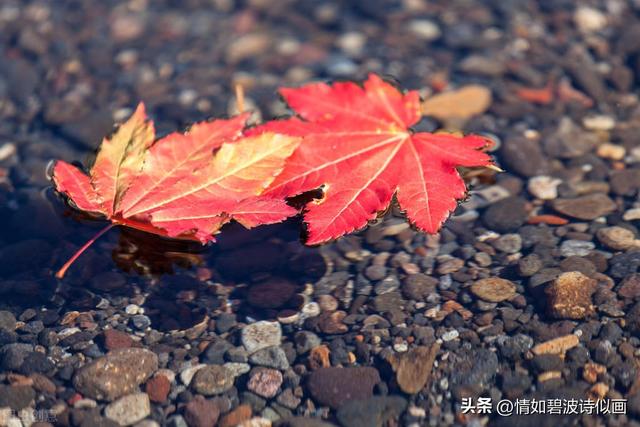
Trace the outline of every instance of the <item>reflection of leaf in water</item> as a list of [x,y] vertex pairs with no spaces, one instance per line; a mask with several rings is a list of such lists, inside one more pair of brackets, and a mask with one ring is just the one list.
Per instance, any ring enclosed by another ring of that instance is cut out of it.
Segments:
[[178,240],[171,240],[136,230],[124,228],[121,231],[117,247],[113,249],[112,256],[114,261],[118,267],[127,272],[135,272],[139,274],[149,275],[172,274],[175,266],[182,268],[189,268],[202,265],[203,261],[200,254],[207,248],[198,243]]

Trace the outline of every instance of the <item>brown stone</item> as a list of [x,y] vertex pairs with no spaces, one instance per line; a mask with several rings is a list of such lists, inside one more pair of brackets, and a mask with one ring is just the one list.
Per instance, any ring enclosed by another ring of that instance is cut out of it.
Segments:
[[619,286],[618,290],[618,294],[622,297],[631,299],[640,297],[640,274],[636,273],[626,277]]
[[483,300],[491,302],[501,302],[513,298],[516,294],[516,287],[514,283],[508,280],[497,277],[491,277],[475,281],[470,289],[471,293]]
[[560,213],[571,217],[583,220],[593,220],[602,216],[607,215],[615,210],[617,206],[614,201],[610,199],[607,195],[600,193],[595,193],[580,197],[568,199],[557,199],[552,202],[552,207]]
[[76,374],[73,381],[76,389],[86,396],[94,399],[111,401],[128,394],[138,391],[139,385],[145,382],[158,368],[158,359],[156,354],[148,350],[139,348],[113,350],[106,355],[82,367]]
[[467,119],[479,114],[484,113],[490,105],[492,101],[491,91],[487,87],[479,85],[468,85],[454,91],[445,92],[428,98],[422,105],[423,115],[432,116],[442,120],[454,118],[461,119]]
[[563,336],[552,339],[539,344],[533,347],[531,351],[534,355],[547,354],[555,354],[563,356],[567,350],[577,346],[579,343],[579,339],[576,335],[572,334],[568,334]]
[[147,382],[145,389],[146,393],[148,394],[151,401],[159,403],[164,403],[166,400],[171,387],[171,384],[168,378],[164,375],[156,375]]
[[130,335],[125,332],[113,329],[109,329],[104,331],[103,335],[104,345],[107,350],[113,350],[125,348],[129,348],[133,345],[133,340]]
[[325,345],[321,345],[311,349],[308,360],[310,369],[314,370],[319,368],[328,367],[330,366],[330,360],[329,358],[330,352],[329,348]]
[[596,289],[597,282],[582,273],[575,271],[563,273],[548,286],[545,290],[547,297],[548,311],[551,316],[558,319],[582,319],[594,313],[595,309],[592,303],[592,296]]
[[252,414],[252,410],[250,405],[246,404],[242,404],[224,416],[219,422],[218,427],[234,427],[243,422],[251,418]]
[[336,409],[349,400],[357,400],[369,398],[373,395],[373,388],[381,380],[378,372],[375,368],[369,367],[363,367],[343,368],[331,367],[329,368],[321,368],[312,372],[309,377],[308,386],[309,391],[314,400],[321,405],[329,406]]
[[346,312],[342,311],[336,311],[332,313],[326,312],[321,314],[319,318],[318,325],[320,329],[323,333],[330,334],[339,334],[344,333],[348,331],[348,327],[342,322],[346,316]]
[[413,394],[417,393],[423,389],[429,380],[435,358],[440,347],[440,343],[435,343],[429,347],[422,346],[414,348],[404,353],[391,355],[388,360],[392,368],[396,374],[396,380],[402,391],[408,394]]
[[190,427],[213,427],[215,426],[220,414],[219,408],[215,401],[206,399],[201,396],[197,396],[186,405],[184,413],[184,418]]
[[277,393],[283,381],[282,373],[278,370],[265,368],[258,368],[251,372],[250,378],[247,384],[247,388],[251,391],[263,397],[270,398],[274,397]]

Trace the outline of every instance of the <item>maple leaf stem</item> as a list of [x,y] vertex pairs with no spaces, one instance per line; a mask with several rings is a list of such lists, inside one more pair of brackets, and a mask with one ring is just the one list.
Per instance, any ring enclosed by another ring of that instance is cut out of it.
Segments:
[[238,114],[242,114],[244,111],[244,89],[242,85],[243,84],[238,83],[235,85],[236,107]]
[[56,273],[55,278],[62,279],[66,273],[68,269],[80,256],[80,255],[105,233],[118,224],[112,223],[102,229],[93,237],[82,246]]
[[492,164],[485,166],[487,168],[493,170],[497,172],[505,172],[504,170],[497,166]]

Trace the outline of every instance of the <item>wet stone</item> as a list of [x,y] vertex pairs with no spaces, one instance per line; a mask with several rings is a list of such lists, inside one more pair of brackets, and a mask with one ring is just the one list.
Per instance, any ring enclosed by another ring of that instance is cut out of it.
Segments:
[[15,330],[17,321],[15,317],[11,312],[2,310],[4,311],[0,311],[0,330],[12,332]]
[[623,196],[632,196],[637,193],[638,189],[640,189],[640,168],[612,171],[610,177],[610,181],[612,192],[615,194]]
[[591,194],[571,199],[557,199],[552,202],[552,207],[558,212],[573,218],[584,220],[592,220],[602,216],[607,215],[616,209],[616,204],[607,195],[600,193]]
[[191,382],[191,386],[195,392],[206,396],[222,394],[233,387],[235,378],[230,370],[223,366],[215,365],[207,365],[196,372]]
[[614,226],[612,227],[606,227],[599,229],[596,233],[598,240],[606,247],[615,250],[625,250],[633,246],[637,246],[640,247],[640,240],[636,239],[633,231],[619,226]]
[[104,345],[107,350],[114,350],[124,348],[128,348],[132,346],[133,340],[130,335],[125,332],[113,329],[108,329],[104,331],[103,336]]
[[514,283],[508,280],[497,277],[490,277],[492,278],[487,278],[476,281],[470,288],[471,293],[472,293],[479,298],[485,301],[496,303],[511,299],[516,295],[516,287]]
[[197,396],[186,404],[184,412],[184,420],[188,423],[189,427],[214,427],[220,415],[220,410],[216,402],[210,399],[206,399],[201,396]]
[[319,404],[337,408],[347,401],[352,400],[365,399],[372,396],[373,392],[373,387],[381,380],[378,371],[371,367],[335,368],[330,368],[321,368],[312,372],[308,381],[308,388],[311,395]]
[[249,381],[247,384],[247,388],[258,395],[267,398],[272,398],[277,394],[283,382],[283,377],[280,371],[274,369],[262,368],[258,368],[251,373]]
[[252,409],[250,405],[242,404],[244,405],[240,405],[220,419],[218,427],[234,427],[251,418],[252,413]]
[[506,233],[517,230],[526,220],[527,214],[524,200],[517,197],[509,197],[495,203],[487,208],[482,215],[482,222],[490,229],[500,233]]
[[418,273],[407,276],[402,286],[402,293],[406,298],[418,301],[423,301],[428,296],[435,291],[438,284],[438,280],[425,274]]
[[249,353],[252,353],[260,349],[280,344],[282,337],[282,330],[279,322],[260,321],[246,326],[242,330],[241,338],[243,344]]
[[341,406],[337,413],[337,417],[342,426],[347,427],[383,426],[390,422],[397,419],[405,410],[407,406],[407,401],[403,397],[397,396],[376,396],[360,400],[352,400]]
[[635,299],[640,297],[640,274],[632,274],[624,279],[620,284],[617,290],[618,293],[621,297],[631,299]]
[[29,406],[34,401],[36,394],[33,388],[29,386],[16,386],[0,385],[0,408],[8,407],[15,411],[18,411]]
[[439,344],[434,344],[430,347],[416,347],[411,349],[407,352],[400,354],[393,354],[388,360],[396,374],[396,380],[402,391],[408,394],[414,394],[422,390],[428,381],[433,367],[433,363],[440,347]]
[[501,160],[507,170],[512,171],[526,177],[532,177],[546,172],[548,166],[548,161],[541,150],[539,142],[535,140],[519,137],[514,138],[509,138],[503,145],[500,150]]
[[76,388],[82,393],[91,398],[110,401],[122,396],[136,391],[139,385],[145,382],[158,368],[158,357],[149,350],[137,348],[115,350],[83,367],[76,374],[73,381]]
[[560,252],[562,256],[567,257],[584,257],[589,255],[591,251],[595,249],[595,244],[589,241],[575,240],[566,240],[562,242],[560,248]]
[[171,383],[167,376],[163,375],[156,375],[148,381],[145,387],[145,390],[149,397],[151,401],[159,403],[164,403],[166,400],[171,388]]
[[105,416],[121,425],[131,425],[149,416],[151,412],[149,397],[146,393],[134,393],[136,394],[125,395],[105,407]]
[[594,313],[594,307],[592,301],[592,296],[596,289],[597,282],[585,275],[579,272],[565,272],[558,277],[554,282],[545,289],[549,313],[552,317],[560,319],[582,319]]
[[284,370],[290,366],[286,355],[282,348],[278,346],[273,346],[271,347],[264,348],[254,353],[249,357],[249,361],[253,364],[277,369]]
[[543,267],[543,263],[539,256],[535,254],[531,254],[521,258],[518,262],[518,271],[521,276],[528,277],[533,275],[539,271]]
[[522,240],[520,234],[511,233],[510,234],[506,234],[500,237],[491,243],[493,247],[503,252],[511,254],[516,253],[520,251],[522,247]]
[[296,284],[288,280],[280,278],[272,278],[264,282],[251,286],[248,292],[247,300],[252,306],[262,308],[268,308],[270,309],[282,307],[292,298],[295,293],[297,286]]
[[456,361],[455,368],[450,381],[457,386],[459,392],[470,387],[478,391],[482,390],[488,386],[493,379],[498,369],[498,359],[496,354],[488,349],[481,348],[469,353],[465,353]]

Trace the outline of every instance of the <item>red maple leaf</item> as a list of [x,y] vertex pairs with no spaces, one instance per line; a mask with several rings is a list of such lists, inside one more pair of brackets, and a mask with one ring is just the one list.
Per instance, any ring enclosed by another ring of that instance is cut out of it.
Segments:
[[207,242],[212,241],[222,225],[233,219],[248,227],[277,222],[295,214],[296,210],[290,207],[281,199],[260,196],[280,171],[299,142],[299,138],[271,133],[247,137],[241,136],[248,115],[244,114],[227,120],[196,123],[185,133],[173,133],[156,141],[153,124],[146,118],[144,107],[141,103],[131,118],[119,127],[112,137],[104,139],[89,175],[63,161],[56,162],[53,172],[53,179],[56,189],[68,196],[71,202],[80,210],[104,216],[112,222],[77,252],[56,275],[61,278],[70,264],[98,237],[115,225],[121,225],[160,235]]
[[254,130],[255,134],[267,131],[303,137],[303,141],[288,160],[285,167],[264,194],[278,198],[294,196],[314,189],[323,188],[324,198],[306,204],[305,220],[308,226],[308,244],[318,244],[363,227],[390,203],[394,194],[409,220],[421,230],[435,234],[466,191],[465,184],[455,167],[492,166],[491,157],[480,150],[491,143],[481,136],[459,137],[447,134],[417,133],[409,128],[421,119],[421,105],[418,93],[414,91],[403,93],[373,74],[361,86],[352,82],[343,82],[331,84],[315,83],[296,88],[284,88],[279,91],[290,107],[297,113],[298,117],[270,122]]

